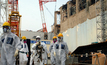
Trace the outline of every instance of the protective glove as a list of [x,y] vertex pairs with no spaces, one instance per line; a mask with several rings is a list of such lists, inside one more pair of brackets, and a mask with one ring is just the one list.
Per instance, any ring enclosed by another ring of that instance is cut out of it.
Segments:
[[29,57],[29,54],[27,52],[27,57]]
[[48,53],[48,56],[50,56],[50,53]]
[[56,53],[54,51],[54,56],[56,56]]
[[38,48],[44,48],[42,46],[38,46]]
[[69,59],[68,53],[67,55],[67,59]]
[[35,45],[36,45],[36,46],[40,44],[38,41]]
[[15,58],[18,54],[18,51],[20,51],[16,49],[14,56]]

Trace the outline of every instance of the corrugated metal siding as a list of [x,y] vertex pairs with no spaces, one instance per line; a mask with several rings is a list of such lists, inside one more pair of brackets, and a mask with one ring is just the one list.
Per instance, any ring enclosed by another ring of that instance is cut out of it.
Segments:
[[63,33],[64,37],[64,41],[67,42],[68,46],[70,51],[73,51],[79,46],[90,44],[93,42],[96,42],[97,41],[96,30],[96,18],[92,18],[94,19],[89,20],[91,19],[87,19],[84,23],[78,25],[73,28],[70,28],[64,32]]

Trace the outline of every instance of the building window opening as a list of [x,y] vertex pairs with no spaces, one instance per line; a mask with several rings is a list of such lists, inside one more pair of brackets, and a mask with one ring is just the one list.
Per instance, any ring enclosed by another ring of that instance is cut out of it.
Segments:
[[100,0],[90,0],[89,6],[94,4]]
[[58,35],[60,31],[60,25],[56,25],[56,33],[54,34]]
[[74,6],[76,4],[76,0],[73,0],[69,2],[72,3]]
[[70,16],[76,14],[76,6],[72,6],[70,9]]
[[60,14],[57,14],[57,24],[60,24]]
[[64,6],[63,4],[62,10],[65,10],[63,11],[67,10],[67,4],[65,4]]
[[60,29],[58,27],[57,34],[61,33],[60,32]]
[[48,35],[46,34],[44,34],[44,40],[48,40]]
[[64,21],[67,17],[67,4],[63,5],[62,9],[62,13],[63,17],[62,16],[63,20]]
[[80,11],[86,8],[86,0],[80,0],[79,4],[80,8]]
[[91,5],[94,4],[95,4],[95,0],[91,0]]
[[36,36],[33,36],[33,39],[36,39]]

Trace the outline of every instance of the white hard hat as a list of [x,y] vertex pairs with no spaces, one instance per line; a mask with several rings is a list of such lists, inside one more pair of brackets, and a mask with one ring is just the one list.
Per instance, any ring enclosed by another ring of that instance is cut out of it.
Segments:
[[42,38],[40,36],[36,36],[36,38]]

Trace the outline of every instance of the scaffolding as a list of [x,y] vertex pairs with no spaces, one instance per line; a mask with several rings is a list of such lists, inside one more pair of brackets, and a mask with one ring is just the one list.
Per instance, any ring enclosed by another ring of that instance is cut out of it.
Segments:
[[20,21],[21,15],[19,14],[18,7],[18,0],[8,0],[8,6],[9,18],[9,22],[8,20],[9,24],[10,22],[11,32],[15,34],[19,37],[21,37],[21,30]]
[[8,0],[0,0],[0,23],[4,23],[2,22],[7,21],[8,17]]
[[97,37],[97,41],[100,42],[106,41],[107,37],[107,32],[106,34],[107,28],[107,20],[105,19],[106,15],[106,3],[107,1],[105,0],[95,0],[96,4],[96,25],[97,31],[96,29]]
[[0,35],[2,32],[1,33],[2,28],[2,24],[6,21],[8,20],[8,0],[0,0]]

